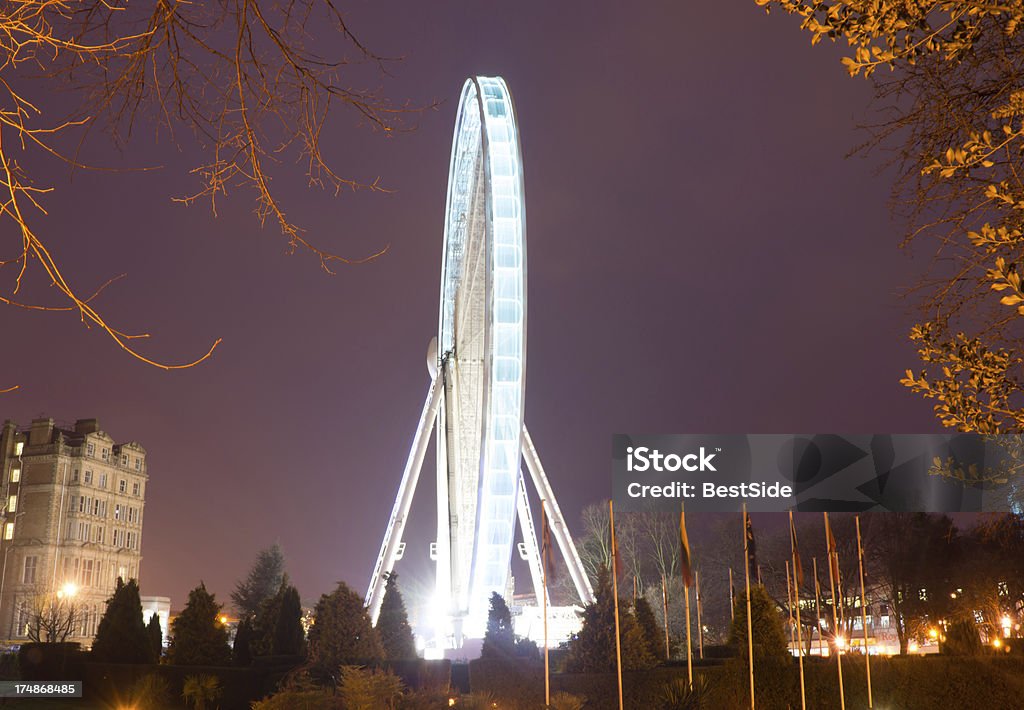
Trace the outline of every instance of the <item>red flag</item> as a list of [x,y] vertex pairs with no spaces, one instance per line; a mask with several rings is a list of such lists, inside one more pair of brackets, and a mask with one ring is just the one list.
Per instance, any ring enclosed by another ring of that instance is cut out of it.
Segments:
[[693,587],[693,582],[692,561],[685,521],[685,512],[681,511],[680,516],[681,561],[681,572],[684,583],[686,587]]

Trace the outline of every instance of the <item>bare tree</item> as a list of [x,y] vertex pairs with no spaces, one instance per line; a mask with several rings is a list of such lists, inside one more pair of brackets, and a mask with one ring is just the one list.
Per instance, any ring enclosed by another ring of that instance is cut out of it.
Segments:
[[[103,131],[117,145],[125,145],[145,124],[169,136],[176,145],[190,139],[206,156],[191,172],[198,184],[175,199],[185,204],[207,199],[215,215],[218,201],[231,188],[246,188],[254,195],[257,220],[276,224],[291,250],[307,250],[328,273],[338,264],[358,263],[378,256],[387,246],[371,254],[349,258],[315,244],[286,210],[273,181],[298,160],[310,185],[338,192],[345,189],[383,189],[378,178],[364,181],[343,175],[327,162],[320,142],[329,117],[342,110],[370,128],[390,133],[402,129],[409,105],[393,105],[374,84],[387,75],[388,59],[373,52],[355,36],[333,0],[211,0],[207,2],[160,0],[140,5],[121,0],[16,0],[0,10],[0,217],[10,222],[0,242],[10,241],[0,262],[0,274],[7,277],[0,303],[33,310],[74,312],[88,327],[97,327],[132,356],[162,369],[188,368],[210,357],[219,340],[202,356],[183,364],[167,364],[141,354],[135,342],[148,334],[124,332],[106,320],[94,300],[115,278],[91,292],[75,284],[50,247],[42,226],[52,188],[33,179],[42,164],[53,157],[75,170],[105,167],[86,165],[78,159],[80,143]],[[21,299],[28,278],[40,275],[60,298],[44,304]],[[71,95],[77,108],[57,116],[51,106],[68,103]],[[64,92],[56,103],[49,97]]]
[[68,638],[74,636],[76,628],[82,623],[82,612],[73,595],[54,594],[47,591],[37,593],[23,601],[23,608],[27,613],[26,635],[34,642],[55,643],[65,642]]

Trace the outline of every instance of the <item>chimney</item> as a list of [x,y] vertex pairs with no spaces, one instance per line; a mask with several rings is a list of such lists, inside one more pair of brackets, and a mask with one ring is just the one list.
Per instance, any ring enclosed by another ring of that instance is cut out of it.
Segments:
[[74,429],[77,434],[85,435],[99,431],[98,419],[94,418],[89,419],[80,419],[76,421]]
[[28,444],[31,446],[45,445],[51,443],[54,426],[54,420],[51,418],[37,418],[32,421],[30,431]]

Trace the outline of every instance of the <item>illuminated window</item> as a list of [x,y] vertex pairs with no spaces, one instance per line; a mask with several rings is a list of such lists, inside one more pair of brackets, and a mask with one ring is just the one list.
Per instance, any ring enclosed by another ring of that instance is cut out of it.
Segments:
[[26,556],[24,561],[23,582],[25,584],[34,584],[36,581],[36,575],[38,564],[38,557],[33,555],[31,556]]
[[12,467],[10,474],[10,483],[18,483],[20,480],[21,471],[20,467]]
[[24,442],[16,442],[14,446],[14,456],[19,457],[21,456],[24,448]]
[[13,494],[9,496],[7,508],[7,513],[15,513],[17,508],[17,502],[18,496]]
[[116,520],[120,520],[121,518],[121,506],[122,505],[119,504],[115,505],[114,518]]
[[14,522],[7,522],[4,527],[4,540],[12,540],[14,533]]

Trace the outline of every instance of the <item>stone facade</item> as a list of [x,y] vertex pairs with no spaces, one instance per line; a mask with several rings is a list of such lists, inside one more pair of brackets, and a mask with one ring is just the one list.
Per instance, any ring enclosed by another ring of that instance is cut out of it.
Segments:
[[75,610],[74,631],[68,639],[89,646],[118,577],[139,578],[144,501],[148,478],[145,448],[134,442],[118,444],[100,428],[96,419],[79,420],[72,426],[57,426],[52,419],[35,419],[27,429],[6,420],[0,433],[0,612],[0,638],[15,643],[27,641],[29,623],[42,607],[52,609],[56,599]]

